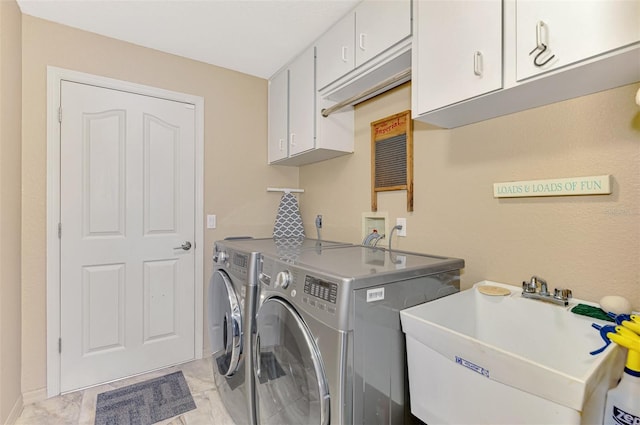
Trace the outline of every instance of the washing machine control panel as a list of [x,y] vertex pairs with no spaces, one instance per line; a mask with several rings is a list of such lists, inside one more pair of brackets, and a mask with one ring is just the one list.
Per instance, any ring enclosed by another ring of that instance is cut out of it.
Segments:
[[243,279],[247,278],[250,259],[250,255],[244,252],[234,250],[227,247],[220,247],[216,246],[213,259],[215,263],[224,267],[231,273]]
[[249,262],[249,258],[247,254],[232,251],[230,255],[228,268],[229,266],[231,270],[234,274],[241,276],[244,279],[246,279],[248,266]]
[[338,285],[335,283],[322,280],[306,274],[304,285],[304,293],[320,299],[329,303],[336,304],[338,291]]

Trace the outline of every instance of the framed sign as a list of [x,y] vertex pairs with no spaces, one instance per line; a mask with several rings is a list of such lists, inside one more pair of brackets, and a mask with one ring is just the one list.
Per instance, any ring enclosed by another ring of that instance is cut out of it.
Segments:
[[377,211],[377,193],[386,191],[407,190],[407,211],[413,211],[413,145],[411,111],[405,111],[371,123],[371,192],[371,211]]

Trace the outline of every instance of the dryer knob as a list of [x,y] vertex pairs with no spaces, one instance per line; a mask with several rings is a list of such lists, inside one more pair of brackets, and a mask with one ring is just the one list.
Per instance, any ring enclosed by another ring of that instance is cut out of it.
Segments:
[[223,263],[227,261],[228,259],[228,254],[224,251],[220,251],[219,253],[218,251],[214,257],[214,262],[219,263]]
[[276,277],[276,282],[275,287],[281,286],[284,290],[288,288],[292,280],[292,278],[291,273],[287,270],[278,273]]

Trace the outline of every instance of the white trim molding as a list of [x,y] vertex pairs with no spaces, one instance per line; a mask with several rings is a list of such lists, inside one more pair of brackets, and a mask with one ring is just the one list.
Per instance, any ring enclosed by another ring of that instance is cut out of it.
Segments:
[[22,404],[25,406],[46,400],[47,398],[47,388],[40,388],[40,389],[24,392],[22,395]]
[[195,327],[194,353],[196,359],[202,358],[203,348],[204,314],[203,310],[204,288],[204,165],[204,97],[196,96],[70,70],[47,66],[47,174],[46,243],[47,255],[46,274],[47,334],[46,341],[47,363],[47,384],[46,393],[49,398],[60,394],[60,375],[61,371],[58,345],[61,331],[60,326],[60,241],[58,237],[58,224],[60,220],[60,123],[58,119],[61,81],[70,81],[192,104],[195,108],[195,245],[195,309],[194,313]]
[[12,425],[10,424],[15,424],[22,412],[24,407],[22,396],[20,396],[16,401],[14,404],[7,417],[6,420],[5,424]]

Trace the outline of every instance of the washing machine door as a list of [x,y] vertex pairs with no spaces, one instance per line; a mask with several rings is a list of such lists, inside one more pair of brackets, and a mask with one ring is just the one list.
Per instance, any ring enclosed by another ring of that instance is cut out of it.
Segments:
[[320,353],[311,333],[301,317],[289,303],[279,298],[269,298],[260,307],[257,317],[254,351],[254,368],[257,398],[256,403],[259,424],[297,425],[302,424],[325,425],[329,423],[330,413],[330,402],[329,389]]
[[222,270],[215,270],[211,279],[209,291],[209,313],[210,317],[209,332],[214,361],[214,367],[221,376],[231,377],[238,369],[242,347],[242,318],[239,298],[228,274]]

